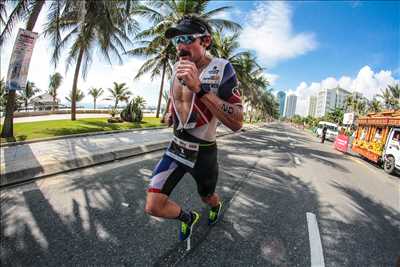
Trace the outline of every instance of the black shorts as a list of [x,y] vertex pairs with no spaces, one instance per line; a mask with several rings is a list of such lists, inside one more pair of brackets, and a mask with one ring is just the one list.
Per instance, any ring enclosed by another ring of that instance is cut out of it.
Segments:
[[[150,184],[148,191],[153,192],[161,193],[169,196],[177,184],[186,173],[190,173],[196,182],[198,192],[201,197],[207,197],[212,195],[215,191],[218,178],[217,146],[215,142],[211,143],[198,140],[200,144],[198,156],[195,164],[193,168],[191,168],[165,154],[163,156],[154,169]],[[192,142],[196,140],[192,138],[190,140],[184,139]]]

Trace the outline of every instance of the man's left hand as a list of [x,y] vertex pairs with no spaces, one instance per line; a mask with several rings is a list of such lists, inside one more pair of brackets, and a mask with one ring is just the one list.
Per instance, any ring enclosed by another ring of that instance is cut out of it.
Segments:
[[188,89],[196,93],[199,92],[200,88],[199,72],[196,66],[193,62],[186,60],[180,60],[176,68],[176,76],[179,80],[183,80]]

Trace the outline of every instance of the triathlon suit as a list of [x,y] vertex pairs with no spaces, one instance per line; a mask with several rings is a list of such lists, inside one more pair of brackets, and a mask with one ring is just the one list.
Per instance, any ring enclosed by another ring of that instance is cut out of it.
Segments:
[[[148,191],[169,195],[185,173],[189,172],[196,181],[199,195],[203,197],[211,196],[214,192],[217,183],[218,175],[217,149],[216,142],[216,131],[218,120],[194,93],[193,94],[189,113],[186,122],[181,121],[175,107],[173,90],[178,90],[182,86],[176,78],[174,72],[171,84],[170,97],[172,101],[171,110],[173,121],[174,136],[164,155],[154,169]],[[219,58],[213,58],[206,68],[201,73],[199,78],[202,84],[202,88],[205,88],[225,101],[235,105],[241,106],[241,100],[240,95],[237,89],[238,81],[234,70],[231,64],[227,60]]]

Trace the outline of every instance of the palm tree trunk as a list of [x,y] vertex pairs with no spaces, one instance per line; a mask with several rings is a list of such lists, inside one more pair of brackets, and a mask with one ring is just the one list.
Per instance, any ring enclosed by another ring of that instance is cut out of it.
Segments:
[[[6,138],[14,137],[13,136],[13,118],[15,107],[16,96],[16,92],[15,90],[11,90],[8,94],[6,107],[5,112],[5,116],[4,123],[1,134],[1,137]],[[45,2],[45,0],[38,0],[29,18],[26,28],[26,30],[31,31],[32,31],[34,27],[40,12]]]
[[94,110],[96,110],[96,98],[94,98]]
[[55,101],[56,97],[57,96],[53,95],[53,101],[52,106],[52,110],[55,111]]
[[160,89],[158,102],[156,114],[156,118],[159,118],[160,109],[161,105],[162,96],[164,84],[164,80],[166,69],[166,67],[167,61],[165,60],[163,65],[162,76],[161,84]]
[[83,52],[84,52],[83,48],[80,48],[75,70],[73,83],[72,90],[71,109],[71,120],[76,120],[76,99],[77,89],[77,85],[79,74],[81,64],[83,56]]

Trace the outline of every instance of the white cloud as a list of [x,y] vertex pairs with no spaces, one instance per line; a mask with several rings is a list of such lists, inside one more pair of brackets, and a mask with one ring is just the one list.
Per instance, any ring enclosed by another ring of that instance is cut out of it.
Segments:
[[228,20],[237,21],[243,16],[243,12],[239,9],[235,7],[219,12],[218,15],[215,15],[215,18],[219,19],[223,19]]
[[313,50],[317,47],[317,42],[313,33],[294,33],[292,29],[292,11],[288,3],[281,1],[259,2],[255,9],[249,14],[247,19],[248,23],[245,24],[240,38],[241,47],[245,49],[254,49],[265,67],[266,66],[273,66],[281,61],[299,56]]
[[338,86],[351,92],[359,92],[369,99],[372,99],[376,94],[380,94],[382,89],[399,81],[394,78],[391,71],[386,70],[382,70],[376,73],[367,65],[362,67],[354,79],[348,76],[343,76],[338,79],[333,77],[329,77],[319,82],[313,82],[309,85],[304,81],[299,84],[295,90],[289,90],[289,92],[295,93],[298,97],[296,113],[303,116],[307,115],[309,101],[309,96],[316,95],[319,90],[324,89],[334,88]]
[[263,73],[264,77],[269,81],[270,85],[270,86],[274,86],[276,81],[279,79],[279,75],[270,73]]

